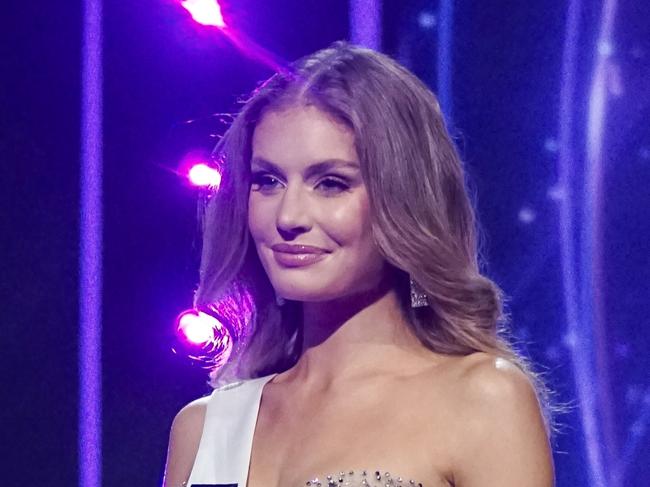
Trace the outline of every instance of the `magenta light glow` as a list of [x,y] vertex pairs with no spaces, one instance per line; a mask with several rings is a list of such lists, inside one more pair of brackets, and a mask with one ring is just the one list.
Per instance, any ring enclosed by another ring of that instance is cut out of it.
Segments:
[[[211,368],[218,368],[227,362],[233,350],[233,338],[228,328],[217,318],[207,313],[194,309],[190,309],[180,314],[177,320],[177,332],[183,345],[185,352],[190,359],[202,362]],[[174,353],[178,353],[174,348]]]
[[196,22],[202,25],[216,27],[245,55],[254,60],[262,63],[274,71],[281,72],[285,70],[286,63],[271,52],[256,43],[242,32],[236,32],[227,26],[223,18],[220,4],[215,0],[183,0],[181,4],[191,15]]
[[221,181],[221,175],[218,170],[203,163],[196,163],[188,170],[188,178],[191,183],[196,186],[218,188]]
[[214,26],[220,28],[226,28],[219,3],[215,0],[184,0],[181,4],[191,15],[196,22],[203,25]]
[[238,354],[247,344],[251,336],[251,328],[250,324],[254,308],[252,297],[246,286],[238,282],[234,282],[229,290],[216,301],[198,305],[181,313],[176,320],[177,343],[180,350],[172,349],[173,353],[183,355],[190,359],[201,363],[214,373],[227,363],[232,354]]
[[213,341],[215,337],[214,330],[222,327],[216,319],[202,312],[189,311],[184,313],[179,317],[178,324],[178,329],[186,340],[196,345],[201,345]]

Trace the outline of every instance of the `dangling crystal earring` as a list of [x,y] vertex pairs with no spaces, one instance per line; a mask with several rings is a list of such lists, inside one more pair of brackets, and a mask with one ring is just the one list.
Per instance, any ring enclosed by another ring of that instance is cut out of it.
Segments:
[[412,308],[424,307],[429,305],[428,298],[426,294],[422,289],[413,279],[409,274],[410,285],[411,305]]
[[277,305],[279,306],[283,306],[285,303],[285,299],[281,296],[276,293],[275,296],[275,300]]

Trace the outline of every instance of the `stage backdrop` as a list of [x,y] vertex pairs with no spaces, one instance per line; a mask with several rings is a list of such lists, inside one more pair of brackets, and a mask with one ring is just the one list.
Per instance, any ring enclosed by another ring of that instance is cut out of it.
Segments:
[[[0,31],[0,156],[2,256],[0,262],[4,386],[2,422],[6,437],[3,459],[4,478],[23,485],[160,485],[171,419],[183,404],[208,392],[207,374],[179,344],[175,330],[176,315],[191,306],[198,268],[197,191],[177,169],[188,151],[209,151],[225,127],[223,114],[236,111],[239,99],[272,73],[272,65],[236,46],[216,28],[198,25],[176,0],[53,2],[10,2],[3,8],[6,27]],[[448,123],[466,163],[482,226],[485,272],[506,291],[512,331],[520,349],[537,363],[566,413],[557,417],[560,430],[553,439],[559,487],[591,486],[642,487],[650,484],[648,417],[650,413],[649,315],[650,245],[650,3],[628,0],[520,2],[248,0],[222,2],[225,21],[283,63],[344,38],[376,46],[408,66],[438,93]],[[84,267],[97,249],[100,267]],[[89,194],[98,196],[101,206],[87,207]]]

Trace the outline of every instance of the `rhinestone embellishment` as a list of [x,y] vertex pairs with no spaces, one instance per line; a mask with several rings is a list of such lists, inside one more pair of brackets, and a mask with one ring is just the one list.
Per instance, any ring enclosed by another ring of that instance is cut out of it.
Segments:
[[339,471],[338,473],[327,475],[322,482],[317,476],[303,484],[307,487],[338,487],[342,486],[351,487],[424,487],[422,483],[416,482],[411,479],[405,480],[400,476],[396,477],[392,477],[389,471],[381,471],[377,469],[370,474],[364,469],[361,473],[356,475],[353,470],[346,471]]

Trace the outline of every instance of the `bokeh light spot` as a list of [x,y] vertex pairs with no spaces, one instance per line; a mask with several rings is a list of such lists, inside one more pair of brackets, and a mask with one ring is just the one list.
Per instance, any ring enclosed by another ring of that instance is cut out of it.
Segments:
[[518,216],[519,221],[523,223],[528,224],[532,223],[536,218],[536,214],[535,211],[530,208],[526,207],[524,207],[520,209]]
[[219,3],[215,0],[184,0],[181,5],[188,11],[196,22],[203,25],[214,26],[220,28],[226,28]]
[[219,187],[221,180],[221,175],[216,168],[211,167],[204,163],[197,163],[190,167],[188,174],[188,178],[191,183],[196,186],[207,187]]
[[431,29],[435,27],[437,23],[436,16],[432,12],[428,11],[422,11],[418,16],[418,23],[421,28],[426,29]]
[[215,319],[204,313],[197,313],[193,311],[189,311],[182,314],[178,321],[178,329],[185,339],[191,343],[197,345],[204,344],[214,340]]

